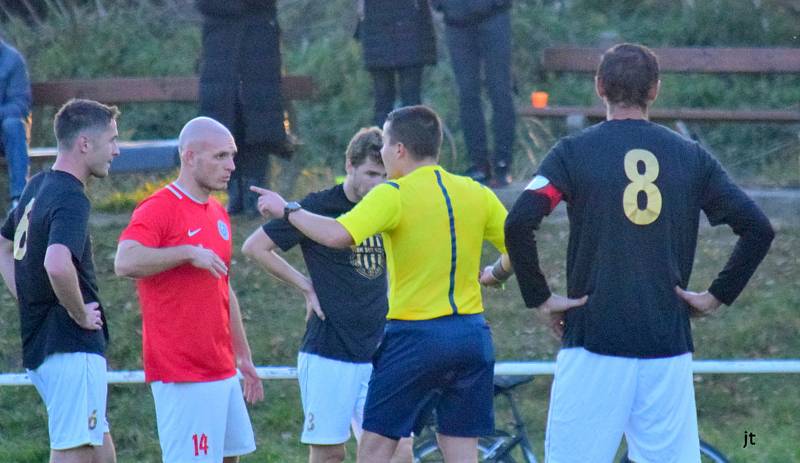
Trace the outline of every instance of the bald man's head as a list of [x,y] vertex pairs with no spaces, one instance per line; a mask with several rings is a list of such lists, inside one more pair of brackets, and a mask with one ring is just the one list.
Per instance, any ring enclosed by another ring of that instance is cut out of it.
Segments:
[[179,136],[179,150],[181,162],[181,181],[194,183],[206,192],[224,190],[235,168],[234,159],[237,150],[235,141],[229,130],[216,120],[206,117],[199,117],[189,121],[183,128]]
[[233,137],[229,130],[223,125],[214,119],[207,117],[197,117],[186,123],[180,133],[179,138],[179,152],[182,158],[184,153],[188,150],[197,151],[201,151],[207,148],[209,143],[214,144],[230,142],[235,144]]

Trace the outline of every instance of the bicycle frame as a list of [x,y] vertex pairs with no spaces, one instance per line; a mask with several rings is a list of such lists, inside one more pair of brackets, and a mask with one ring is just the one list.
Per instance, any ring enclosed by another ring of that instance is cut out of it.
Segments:
[[513,449],[519,445],[524,459],[526,463],[538,463],[532,449],[531,444],[527,435],[527,429],[518,407],[510,391],[503,391],[498,394],[504,396],[510,407],[514,421],[514,432],[509,441],[503,440],[501,444],[494,450],[490,454],[492,459],[496,459],[510,454]]

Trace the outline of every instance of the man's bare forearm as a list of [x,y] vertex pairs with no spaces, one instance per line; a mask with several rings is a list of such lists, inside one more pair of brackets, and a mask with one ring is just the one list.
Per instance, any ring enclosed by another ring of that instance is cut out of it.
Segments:
[[120,242],[115,259],[115,273],[119,276],[134,278],[142,278],[157,274],[173,268],[191,262],[192,246],[179,246],[159,248],[148,247],[130,239]]
[[18,298],[15,283],[15,273],[13,251],[13,242],[3,237],[0,237],[0,273],[2,276],[3,280],[9,291],[16,300]]
[[47,248],[44,262],[44,266],[49,280],[55,294],[59,302],[68,312],[73,319],[80,324],[86,316],[85,303],[80,288],[77,271],[72,261],[72,254],[64,245],[52,245]]
[[243,324],[240,307],[235,293],[231,287],[229,291],[230,303],[230,328],[232,339],[232,343],[237,360],[241,360],[252,361],[252,355]]
[[311,239],[327,247],[334,248],[346,248],[354,244],[353,239],[349,232],[336,220],[332,218],[315,214],[304,210],[293,213],[289,216],[289,221],[293,225],[305,235]]
[[246,242],[243,250],[246,255],[256,261],[269,273],[279,279],[292,285],[302,292],[305,293],[313,289],[310,279],[304,275],[292,266],[272,249],[257,247],[248,247]]

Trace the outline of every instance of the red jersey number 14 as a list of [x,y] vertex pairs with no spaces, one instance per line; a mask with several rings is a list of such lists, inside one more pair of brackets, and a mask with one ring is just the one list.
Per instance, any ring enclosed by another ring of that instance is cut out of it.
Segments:
[[199,456],[202,451],[204,455],[208,455],[208,439],[206,434],[202,434],[198,437],[199,435],[195,434],[192,436],[194,448],[194,455]]

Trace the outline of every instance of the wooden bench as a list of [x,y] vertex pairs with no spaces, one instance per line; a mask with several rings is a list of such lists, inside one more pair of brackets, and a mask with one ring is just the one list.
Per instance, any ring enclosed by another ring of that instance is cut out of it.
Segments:
[[[800,74],[800,49],[788,48],[653,48],[659,58],[660,70],[664,73],[748,74]],[[660,108],[657,102],[649,112],[650,119],[660,120],[795,123],[800,122],[800,104],[795,101],[790,109],[768,109]],[[561,72],[595,73],[604,49],[597,48],[556,47],[544,49],[542,63],[544,71]],[[517,113],[523,117],[573,117],[598,120],[605,118],[605,107],[600,104],[596,106],[550,106],[543,108],[524,107]]]
[[[199,78],[195,76],[185,77],[109,78],[41,82],[32,84],[33,102],[35,106],[47,106],[58,107],[72,98],[87,98],[110,104],[157,102],[197,102],[199,97]],[[177,139],[168,140],[120,142],[120,155],[112,162],[111,173],[139,172],[165,170],[178,166]],[[287,75],[282,78],[282,90],[284,105],[292,121],[293,115],[292,101],[311,99],[317,90],[311,76]],[[29,148],[29,156],[33,164],[52,160],[56,153],[56,147]]]

